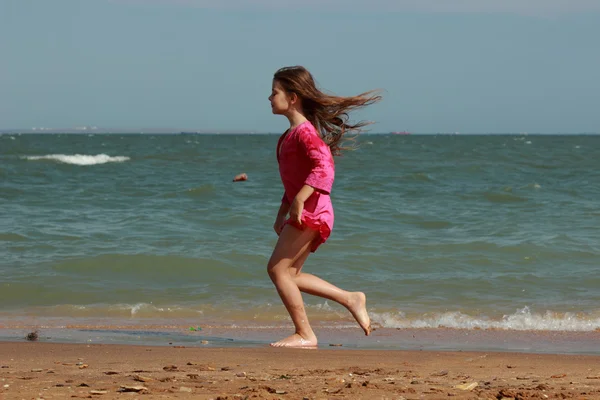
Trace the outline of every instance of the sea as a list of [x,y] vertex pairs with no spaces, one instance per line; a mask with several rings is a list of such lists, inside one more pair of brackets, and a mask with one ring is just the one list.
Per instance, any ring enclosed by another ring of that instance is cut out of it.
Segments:
[[[261,346],[294,328],[267,274],[266,265],[278,237],[272,228],[283,191],[274,150],[279,134],[112,134],[0,134],[0,340],[22,340],[27,332],[36,331],[42,340],[83,342]],[[307,313],[316,333],[351,348],[487,349],[512,351],[600,353],[600,135],[414,135],[368,134],[357,137],[353,149],[336,158],[336,179],[331,195],[335,211],[335,226],[329,240],[310,256],[303,268],[344,289],[367,293],[367,307],[376,331],[366,339],[346,309],[333,302],[305,294]],[[233,182],[234,175],[247,173],[247,181]]]

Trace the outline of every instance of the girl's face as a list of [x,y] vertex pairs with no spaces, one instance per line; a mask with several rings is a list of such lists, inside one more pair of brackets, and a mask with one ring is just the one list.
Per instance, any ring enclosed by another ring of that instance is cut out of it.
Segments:
[[277,114],[284,115],[291,110],[292,106],[292,101],[291,97],[276,80],[273,80],[271,96],[270,94],[269,99],[273,114]]

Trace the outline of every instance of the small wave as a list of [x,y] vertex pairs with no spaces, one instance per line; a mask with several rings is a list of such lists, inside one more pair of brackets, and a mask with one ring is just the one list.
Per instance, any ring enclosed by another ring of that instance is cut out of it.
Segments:
[[207,194],[210,194],[215,193],[215,186],[211,184],[205,184],[203,185],[198,187],[187,189],[186,194],[192,197],[201,197]]
[[52,269],[60,273],[82,277],[86,276],[99,278],[104,282],[115,280],[134,279],[139,283],[143,281],[153,283],[166,283],[173,280],[177,282],[189,281],[194,276],[206,283],[218,282],[221,278],[221,274],[226,273],[232,279],[249,277],[250,273],[244,270],[240,270],[227,261],[207,258],[198,258],[164,255],[138,254],[133,255],[119,254],[106,254],[89,257],[68,259],[52,264]]
[[14,199],[26,194],[28,193],[24,190],[12,187],[3,187],[1,191],[0,192],[0,198],[9,199]]
[[438,314],[424,315],[410,319],[405,317],[403,313],[385,313],[371,315],[372,320],[387,328],[437,328],[474,329],[492,329],[526,331],[594,331],[600,329],[600,318],[596,318],[574,313],[559,313],[547,310],[544,314],[532,313],[528,307],[524,307],[513,314],[504,316],[499,321],[483,316],[474,317],[457,311]]
[[34,161],[41,160],[47,160],[56,161],[67,164],[78,165],[95,165],[113,162],[124,162],[130,160],[130,158],[125,156],[116,156],[112,157],[106,154],[90,155],[74,154],[76,155],[54,154],[39,156],[24,156],[25,159]]
[[536,183],[534,183],[527,185],[526,188],[531,189],[533,189],[537,190],[541,189],[541,185],[540,185]]
[[173,307],[161,307],[146,303],[138,303],[134,305],[128,304],[121,304],[111,307],[112,310],[119,312],[125,311],[126,312],[130,312],[131,317],[154,317],[166,315],[174,315],[178,317],[196,317],[204,312],[201,310],[197,310],[175,306]]
[[401,177],[402,180],[409,181],[419,181],[428,182],[436,180],[426,173],[420,173],[414,173],[405,175]]
[[504,193],[485,192],[483,195],[489,201],[493,203],[506,203],[523,202],[527,202],[529,199],[519,196],[513,194],[508,191]]
[[196,318],[205,312],[199,308],[174,305],[157,305],[150,303],[139,302],[141,303],[96,304],[83,305],[73,304],[60,304],[52,306],[43,306],[28,310],[49,317],[89,318],[139,318],[143,319],[148,318]]
[[411,214],[401,213],[395,217],[400,221],[404,223],[410,224],[424,229],[442,229],[451,227],[453,225],[449,222],[444,220],[428,219],[427,218]]
[[1,233],[0,231],[0,241],[6,241],[17,242],[30,240],[27,237],[19,234],[9,232],[7,233]]

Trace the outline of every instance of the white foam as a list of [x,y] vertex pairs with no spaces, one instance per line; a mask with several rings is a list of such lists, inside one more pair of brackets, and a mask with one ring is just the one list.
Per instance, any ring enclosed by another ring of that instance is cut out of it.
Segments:
[[[131,308],[131,315],[132,317],[136,315],[139,311],[141,309],[149,306],[149,305],[142,303],[138,303]],[[162,309],[158,309],[158,311],[162,311]]]
[[317,304],[313,306],[309,306],[307,307],[313,308],[313,307],[318,310],[325,311],[334,311],[334,308],[333,308],[329,305],[327,301],[323,301],[325,302],[321,304]]
[[112,157],[105,154],[91,155],[85,155],[77,154],[73,155],[57,154],[49,154],[51,155],[37,156],[25,156],[24,158],[28,160],[51,160],[74,165],[95,165],[113,162],[124,162],[130,160],[130,158],[125,156],[116,156]]
[[125,313],[129,313],[131,317],[139,317],[143,318],[148,317],[160,317],[166,315],[175,315],[181,317],[189,316],[190,317],[197,317],[195,316],[205,314],[202,310],[181,307],[179,306],[171,306],[163,307],[157,306],[151,303],[145,303],[141,302],[136,304],[127,304],[123,303],[109,306],[109,312],[115,312],[118,314]]
[[386,328],[439,328],[443,327],[461,329],[485,329],[550,331],[592,331],[600,329],[600,318],[588,317],[571,313],[559,313],[548,311],[542,314],[538,313],[532,313],[528,307],[524,307],[513,314],[504,316],[500,319],[494,319],[483,316],[474,317],[457,311],[439,314],[425,315],[410,319],[406,317],[404,313],[392,313],[372,314],[370,319]]

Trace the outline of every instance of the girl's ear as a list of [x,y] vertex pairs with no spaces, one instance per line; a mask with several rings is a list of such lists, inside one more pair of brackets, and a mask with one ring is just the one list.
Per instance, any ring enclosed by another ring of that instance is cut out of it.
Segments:
[[299,98],[296,93],[292,92],[290,94],[290,100],[291,104],[295,104],[298,100]]

